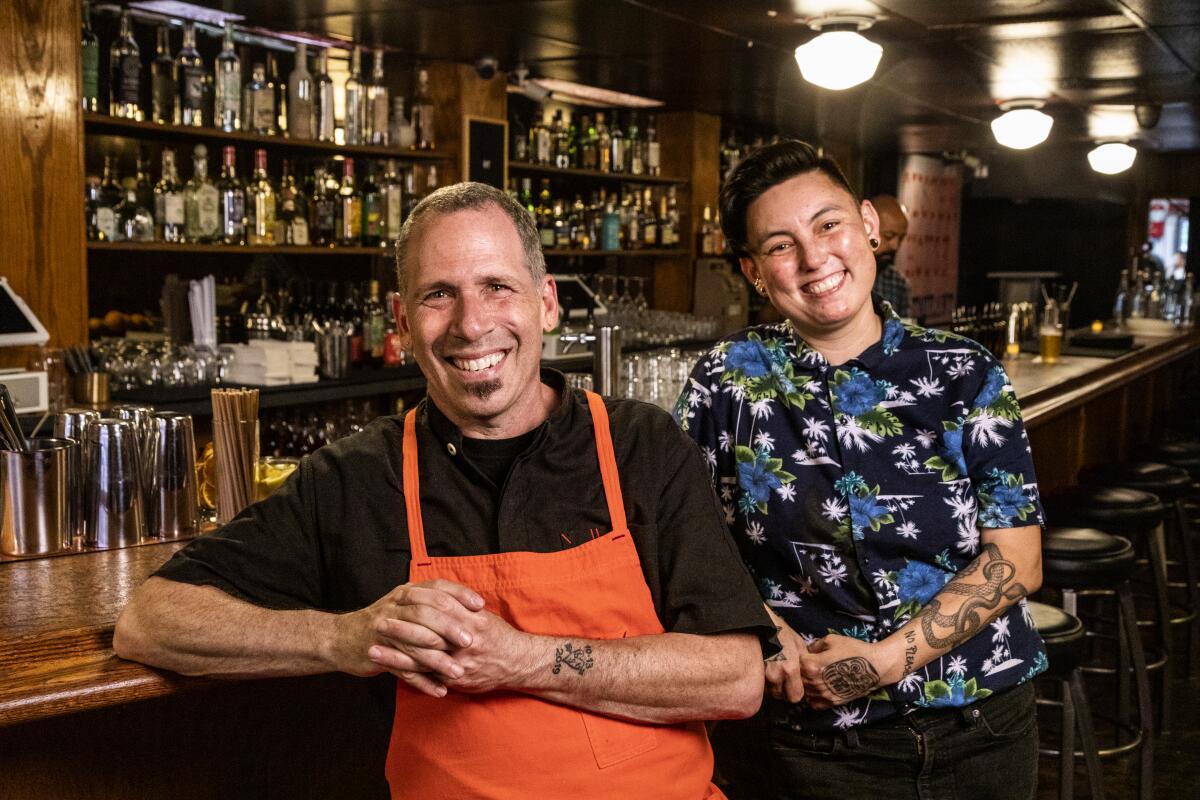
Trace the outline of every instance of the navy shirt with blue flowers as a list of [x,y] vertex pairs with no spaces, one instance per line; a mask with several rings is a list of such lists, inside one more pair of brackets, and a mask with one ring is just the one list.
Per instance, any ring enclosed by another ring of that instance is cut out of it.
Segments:
[[[702,448],[731,529],[764,599],[807,643],[832,632],[871,642],[881,640],[903,625],[980,552],[980,529],[1044,524],[1032,460],[1018,405],[1003,367],[980,344],[955,334],[904,323],[876,297],[876,310],[884,320],[881,340],[847,363],[833,367],[786,323],[753,327],[721,341],[697,364],[675,407],[676,420]],[[1023,599],[962,645],[871,696],[823,712],[801,704],[789,710],[791,725],[812,731],[850,728],[920,707],[962,706],[1025,682],[1046,668],[1044,649]]]

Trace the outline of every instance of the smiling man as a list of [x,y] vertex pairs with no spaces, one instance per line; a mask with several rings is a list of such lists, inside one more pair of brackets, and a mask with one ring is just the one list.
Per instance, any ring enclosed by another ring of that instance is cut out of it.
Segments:
[[189,674],[236,676],[298,675],[332,671],[384,678],[388,692],[373,710],[387,737],[386,775],[392,798],[717,798],[703,719],[748,717],[761,702],[763,647],[773,648],[773,630],[726,530],[699,451],[654,406],[571,391],[560,373],[540,368],[541,334],[557,324],[558,302],[529,213],[501,191],[470,182],[439,189],[414,208],[397,241],[398,292],[392,310],[428,382],[428,398],[402,418],[386,418],[306,459],[286,486],[212,535],[191,543],[138,591],[118,622],[114,645],[119,655]]

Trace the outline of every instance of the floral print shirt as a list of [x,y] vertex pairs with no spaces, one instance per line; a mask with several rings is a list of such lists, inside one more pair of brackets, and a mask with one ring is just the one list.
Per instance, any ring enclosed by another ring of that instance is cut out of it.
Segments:
[[[831,632],[877,642],[901,627],[980,552],[980,529],[1044,524],[1031,455],[1018,404],[1002,366],[979,343],[948,332],[906,324],[876,298],[876,310],[883,319],[882,339],[845,364],[833,366],[799,337],[789,322],[753,327],[720,341],[695,367],[675,407],[675,419],[703,449],[730,528],[765,600],[808,643]],[[787,711],[792,726],[811,731],[849,728],[921,707],[961,706],[1029,680],[1047,667],[1043,646],[1023,599],[962,645],[871,696],[823,712],[801,703]]]

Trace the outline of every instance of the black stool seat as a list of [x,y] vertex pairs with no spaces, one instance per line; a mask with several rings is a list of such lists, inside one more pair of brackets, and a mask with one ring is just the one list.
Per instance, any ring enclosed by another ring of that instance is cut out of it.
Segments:
[[1193,479],[1200,479],[1200,441],[1188,440],[1166,443],[1159,446],[1152,453],[1154,459],[1159,462],[1186,469]]
[[1065,498],[1064,517],[1081,526],[1096,528],[1109,533],[1139,535],[1144,535],[1153,531],[1162,521],[1166,512],[1165,506],[1155,494],[1137,489],[1113,486],[1092,486]]
[[1106,485],[1139,490],[1157,495],[1161,500],[1170,502],[1191,492],[1192,477],[1184,468],[1155,462],[1131,462],[1108,468],[1087,471],[1081,477],[1085,483],[1100,483]]
[[1128,539],[1091,528],[1050,527],[1044,531],[1042,540],[1043,568],[1043,585],[1061,589],[1083,589],[1102,588],[1113,589],[1132,574],[1136,564],[1135,548]]
[[1078,618],[1057,607],[1029,600],[1028,604],[1035,627],[1045,643],[1049,666],[1048,673],[1061,680],[1080,664],[1085,654],[1085,635],[1084,626]]

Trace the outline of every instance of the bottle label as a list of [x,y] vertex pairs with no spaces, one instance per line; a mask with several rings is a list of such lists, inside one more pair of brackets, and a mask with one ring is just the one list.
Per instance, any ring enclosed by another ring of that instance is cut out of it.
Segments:
[[274,128],[275,113],[273,99],[269,90],[263,89],[255,92],[252,96],[251,123],[255,131],[268,131]]
[[330,236],[334,232],[335,226],[335,216],[336,208],[334,202],[326,198],[317,200],[314,204],[316,209],[316,225],[318,233]]
[[343,221],[341,233],[341,237],[344,241],[359,240],[361,233],[362,215],[362,207],[361,202],[356,196],[343,199],[342,208],[342,217]]
[[176,191],[158,195],[157,208],[161,222],[167,225],[182,225],[184,221],[184,207],[182,195]]
[[401,187],[397,184],[392,184],[387,187],[384,194],[386,237],[393,239],[398,236],[402,225],[402,194]]
[[543,247],[552,248],[555,246],[556,236],[554,227],[546,227],[541,229],[541,243]]
[[244,234],[245,226],[245,199],[243,193],[239,190],[231,190],[223,193],[222,200],[222,232],[225,236],[238,237]]
[[659,142],[653,141],[648,144],[647,155],[647,163],[651,174],[657,174],[660,167],[660,154],[661,150]]
[[301,99],[292,95],[288,109],[288,130],[294,138],[311,139],[312,135],[313,106],[311,100]]
[[365,196],[363,201],[364,233],[367,237],[377,238],[381,237],[383,233],[381,226],[382,219],[381,196],[375,192]]
[[657,225],[653,223],[645,224],[643,231],[643,243],[649,246],[656,244],[657,238]]
[[219,194],[212,185],[204,185],[197,191],[197,219],[200,235],[204,237],[212,237],[219,233],[220,227]]
[[117,90],[118,103],[138,105],[139,99],[141,64],[139,57],[133,54],[128,54],[120,57],[120,66]]
[[240,94],[240,76],[238,72],[233,70],[219,74],[218,80],[218,101],[219,105],[216,110],[219,117],[237,118]]
[[182,71],[182,89],[180,101],[182,109],[198,111],[203,107],[205,83],[205,73],[202,67],[194,66],[185,66]]
[[97,45],[85,46],[83,47],[82,70],[83,95],[85,99],[94,101],[98,96],[99,74],[99,49]]
[[116,225],[116,218],[113,209],[110,207],[101,206],[96,209],[96,224],[98,231],[102,234],[104,238],[110,241],[114,240]]
[[301,217],[297,216],[291,221],[290,228],[290,233],[291,243],[298,245],[309,245],[308,227],[307,222]]

